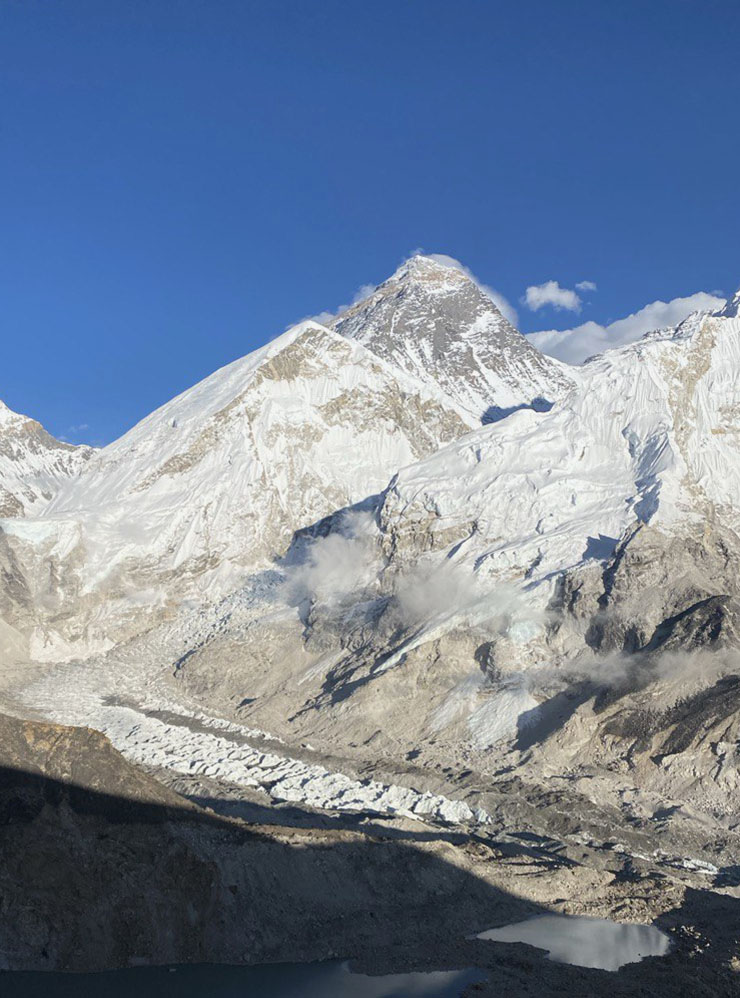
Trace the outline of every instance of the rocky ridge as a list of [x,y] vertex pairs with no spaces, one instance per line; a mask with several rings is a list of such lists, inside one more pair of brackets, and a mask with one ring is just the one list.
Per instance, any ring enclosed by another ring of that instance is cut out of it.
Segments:
[[[640,989],[667,996],[688,989],[700,996],[723,998],[734,993],[738,952],[732,929],[732,897],[696,888],[694,875],[684,870],[659,881],[638,863],[626,870],[618,853],[602,856],[582,849],[577,857],[553,841],[521,845],[441,833],[418,837],[402,823],[351,828],[314,823],[290,826],[276,821],[289,813],[274,812],[271,824],[247,823],[192,804],[125,761],[99,733],[0,715],[0,846],[3,855],[0,963],[3,969],[86,971],[151,964],[284,962],[350,958],[364,974],[477,966],[484,972],[473,993],[527,995],[534,975],[542,998],[564,992],[582,998],[604,990],[625,998]],[[672,940],[672,953],[612,973],[552,963],[543,951],[517,944],[496,944],[473,938],[480,930],[548,911],[616,917],[622,922],[655,920]]]

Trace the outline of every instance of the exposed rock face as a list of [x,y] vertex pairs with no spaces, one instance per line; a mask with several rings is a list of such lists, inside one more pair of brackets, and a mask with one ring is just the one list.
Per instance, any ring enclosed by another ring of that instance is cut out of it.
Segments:
[[646,653],[667,650],[691,652],[701,648],[740,647],[736,580],[740,571],[740,545],[735,533],[706,521],[701,538],[694,533],[668,533],[641,523],[627,532],[603,567],[600,578],[592,571],[572,573],[564,579],[563,601],[574,617],[587,621],[585,641],[598,652]]
[[475,424],[494,422],[514,409],[535,404],[541,408],[559,398],[572,384],[575,376],[567,367],[541,354],[508,321],[485,293],[462,270],[431,257],[413,256],[369,296],[338,316],[332,327],[344,335],[358,340],[380,357],[445,392]]

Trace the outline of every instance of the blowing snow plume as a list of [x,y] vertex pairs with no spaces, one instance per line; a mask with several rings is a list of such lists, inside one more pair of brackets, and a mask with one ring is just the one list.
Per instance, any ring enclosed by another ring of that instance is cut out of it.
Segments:
[[324,536],[309,540],[299,550],[293,563],[286,566],[286,576],[283,587],[284,598],[293,606],[307,603],[336,604],[342,602],[353,593],[365,589],[375,581],[382,566],[382,561],[377,544],[377,529],[373,515],[364,511],[351,511],[341,516],[335,529]]
[[410,627],[417,627],[425,623],[435,626],[446,620],[455,620],[476,632],[484,640],[507,634],[516,640],[524,641],[535,635],[544,621],[544,615],[527,604],[520,590],[514,586],[481,578],[468,566],[447,560],[440,563],[431,560],[419,559],[415,564],[397,576],[393,583],[395,600],[403,623]]
[[570,680],[591,682],[609,692],[609,699],[636,692],[652,684],[660,684],[667,696],[672,690],[678,700],[691,692],[711,685],[721,678],[740,673],[740,656],[734,648],[713,649],[707,648],[688,651],[670,649],[654,653],[615,653],[611,655],[580,659],[569,671]]

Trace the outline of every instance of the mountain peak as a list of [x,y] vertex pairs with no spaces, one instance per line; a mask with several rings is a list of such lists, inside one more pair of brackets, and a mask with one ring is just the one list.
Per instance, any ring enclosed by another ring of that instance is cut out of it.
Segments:
[[94,450],[90,447],[73,445],[55,438],[36,420],[14,411],[0,401],[0,518],[24,516],[28,512],[37,511],[45,506],[66,480],[77,475]]
[[445,392],[472,426],[487,422],[505,413],[531,404],[540,397],[554,402],[572,383],[558,363],[541,355],[509,321],[465,268],[450,256],[417,254],[409,258],[391,276],[360,301],[336,317],[330,326],[343,336],[360,342],[375,354]]
[[729,318],[738,317],[740,314],[740,289],[739,289],[732,298],[729,298],[724,306],[717,314],[722,317]]
[[[443,320],[454,340],[464,337],[469,330],[470,322],[475,316],[490,315],[516,337],[521,336],[503,316],[491,298],[480,287],[467,269],[453,258],[442,254],[415,254],[406,260],[385,280],[349,308],[340,313],[329,326],[344,335],[365,342],[367,330],[364,317],[373,316],[373,326],[383,325],[381,313],[391,308],[395,317],[393,324],[395,328],[399,310],[406,316],[413,310],[417,320],[411,323],[417,335],[422,334],[424,329]],[[362,335],[357,335],[358,320],[363,327]],[[396,331],[397,335],[409,331],[405,327]],[[383,317],[391,321],[390,313]]]
[[457,284],[474,283],[464,267],[451,257],[441,254],[423,254],[417,253],[408,258],[385,283],[404,280],[429,280],[450,281]]

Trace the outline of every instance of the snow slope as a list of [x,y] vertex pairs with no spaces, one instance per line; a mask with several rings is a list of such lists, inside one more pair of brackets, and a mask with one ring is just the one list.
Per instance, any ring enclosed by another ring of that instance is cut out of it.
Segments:
[[456,559],[470,561],[481,574],[544,581],[591,558],[605,558],[627,529],[640,522],[669,530],[681,521],[701,522],[709,510],[736,530],[740,523],[740,319],[726,311],[711,315],[692,315],[674,330],[653,334],[634,344],[604,354],[584,365],[578,385],[549,413],[517,412],[499,424],[481,429],[398,474],[384,497],[381,514],[385,529],[393,533],[397,549],[418,545],[421,530],[434,548],[444,549],[456,544]]
[[395,469],[414,461],[468,430],[466,425],[441,395],[371,354],[365,347],[311,321],[293,328],[263,348],[223,368],[147,417],[119,440],[94,455],[83,474],[54,498],[44,516],[45,526],[75,523],[84,557],[80,575],[83,591],[124,585],[156,586],[160,597],[171,598],[197,582],[197,596],[225,591],[237,584],[245,566],[263,566],[283,551],[294,531],[382,489]]
[[58,491],[64,482],[80,472],[93,452],[90,447],[77,447],[55,439],[36,421],[14,412],[0,401],[0,517],[11,517],[40,512]]
[[49,530],[55,531],[54,551],[74,549],[81,592],[105,588],[127,597],[139,590],[145,603],[166,601],[189,590],[198,578],[198,594],[219,595],[237,585],[245,567],[265,565],[284,550],[293,532],[381,490],[396,470],[425,456],[506,408],[529,404],[535,396],[555,397],[571,383],[562,366],[540,355],[503,318],[490,300],[461,272],[424,257],[415,257],[361,304],[342,316],[332,331],[315,322],[302,323],[259,350],[217,372],[150,415],[120,439],[93,456],[83,474],[53,497],[40,525],[10,532],[23,542],[48,541]]
[[679,326],[596,358],[582,368],[577,386],[548,413],[525,409],[464,436],[396,474],[376,503],[377,534],[368,536],[365,552],[354,540],[344,553],[367,562],[354,591],[340,578],[333,592],[322,591],[315,573],[341,552],[342,523],[326,538],[317,538],[307,560],[314,568],[312,606],[308,620],[281,623],[270,604],[223,615],[182,670],[193,688],[223,700],[223,679],[256,698],[248,714],[257,724],[271,726],[282,713],[305,738],[361,744],[373,737],[374,751],[392,751],[394,741],[415,749],[427,740],[462,739],[477,751],[516,737],[524,725],[535,721],[544,688],[602,647],[605,653],[640,650],[669,635],[680,618],[688,647],[734,638],[734,611],[726,600],[738,591],[736,567],[740,562],[740,319],[721,314],[692,316]]

